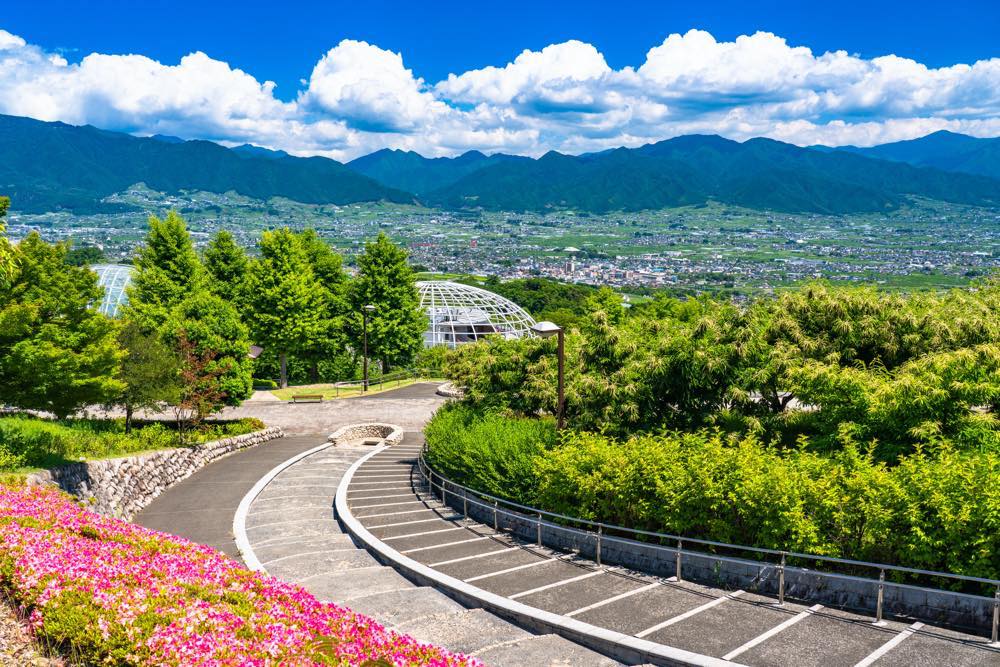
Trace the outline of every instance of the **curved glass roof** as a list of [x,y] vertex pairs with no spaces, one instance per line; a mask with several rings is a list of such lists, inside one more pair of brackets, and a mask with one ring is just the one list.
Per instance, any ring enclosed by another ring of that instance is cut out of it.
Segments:
[[120,308],[128,302],[126,289],[131,280],[133,267],[129,265],[105,264],[98,264],[89,266],[98,276],[100,285],[104,290],[104,295],[100,303],[97,307],[100,312],[111,317],[117,317]]
[[483,289],[449,281],[418,281],[416,285],[420,296],[420,304],[429,317],[429,326],[424,336],[425,347],[442,346],[454,347],[462,343],[474,342],[489,335],[501,335],[507,338],[518,338],[528,334],[535,320],[518,305],[501,296]]

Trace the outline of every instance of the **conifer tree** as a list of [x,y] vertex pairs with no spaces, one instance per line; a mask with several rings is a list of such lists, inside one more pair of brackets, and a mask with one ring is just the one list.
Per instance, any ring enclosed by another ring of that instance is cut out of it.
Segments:
[[322,333],[324,315],[328,306],[324,297],[324,291],[313,271],[311,264],[299,238],[286,227],[272,232],[264,232],[259,244],[261,256],[251,264],[247,282],[248,307],[251,315],[249,321],[255,342],[276,353],[280,364],[280,387],[285,388],[288,383],[287,363],[289,354],[300,353],[314,343]]
[[407,261],[407,252],[393,243],[384,233],[380,233],[376,241],[366,244],[365,250],[357,259],[358,273],[352,284],[351,303],[355,315],[349,319],[356,349],[360,351],[362,344],[362,308],[369,304],[376,307],[368,319],[368,350],[371,357],[381,360],[383,372],[393,366],[405,364],[411,361],[422,345],[422,335],[426,328],[426,317],[419,307],[419,298],[415,285],[415,276]]

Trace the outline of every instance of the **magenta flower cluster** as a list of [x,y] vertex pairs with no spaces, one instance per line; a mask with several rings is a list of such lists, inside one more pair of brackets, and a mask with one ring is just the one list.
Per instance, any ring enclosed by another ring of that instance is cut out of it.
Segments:
[[301,588],[252,571],[208,547],[87,511],[62,494],[49,489],[0,486],[0,587],[26,614],[33,632],[40,640],[85,663],[124,665],[415,665],[480,667],[477,660],[422,643],[386,629],[372,619],[333,604],[321,602]]

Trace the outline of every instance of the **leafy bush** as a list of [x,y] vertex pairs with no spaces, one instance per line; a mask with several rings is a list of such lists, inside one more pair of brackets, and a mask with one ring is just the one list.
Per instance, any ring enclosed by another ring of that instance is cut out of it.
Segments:
[[467,407],[440,411],[427,427],[430,463],[440,472],[473,488],[551,511],[630,527],[737,544],[902,565],[983,577],[1000,578],[1000,496],[991,490],[1000,489],[1000,452],[992,451],[963,451],[942,439],[890,465],[878,460],[871,448],[860,447],[847,428],[840,433],[841,448],[828,453],[812,451],[805,444],[785,449],[763,444],[756,436],[740,436],[707,429],[619,439],[592,433],[566,433],[557,445],[551,422],[488,415],[478,418]]
[[252,382],[254,389],[259,390],[272,390],[278,388],[278,383],[274,380],[258,378],[254,378]]
[[498,414],[489,414],[483,417],[460,405],[449,405],[440,409],[424,430],[429,449],[429,462],[441,473],[474,488],[496,496],[523,502],[533,502],[538,483],[536,463],[537,456],[555,444],[555,429],[551,420],[509,420]]
[[220,553],[189,541],[88,512],[53,490],[0,487],[0,591],[28,613],[35,636],[69,655],[75,664],[130,665],[380,665],[479,666],[479,661],[428,645],[384,628],[373,620],[336,605],[320,602],[302,588],[247,569]]
[[[0,471],[8,471],[23,467],[53,467],[70,461],[126,455],[142,451],[179,447],[177,432],[162,424],[154,422],[133,430],[131,434],[125,434],[123,420],[48,420],[26,415],[0,417]],[[203,442],[247,433],[266,428],[260,420],[252,418],[206,425],[194,434],[194,442]]]

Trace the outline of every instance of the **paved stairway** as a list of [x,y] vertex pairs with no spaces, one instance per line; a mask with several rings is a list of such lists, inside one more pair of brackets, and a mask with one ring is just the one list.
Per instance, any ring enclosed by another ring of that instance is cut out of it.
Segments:
[[[324,449],[301,460],[279,473],[251,504],[246,523],[246,534],[255,555],[270,575],[305,587],[318,598],[340,604],[370,616],[390,627],[423,641],[438,644],[458,652],[476,655],[489,665],[499,667],[561,665],[569,666],[612,665],[619,664],[555,635],[535,635],[480,609],[467,609],[433,588],[416,586],[391,568],[380,565],[367,551],[355,547],[349,536],[343,534],[333,515],[333,498],[346,468],[372,448],[358,445]],[[388,450],[389,456],[379,460],[398,465],[400,458],[412,459],[421,442],[409,434],[403,444]],[[357,479],[358,489],[365,489],[378,475],[368,482]],[[357,502],[373,492],[356,490]],[[396,499],[384,496],[382,502],[391,503]]]
[[[773,599],[742,591],[727,591],[598,565],[594,562],[520,542],[485,525],[468,520],[423,491],[419,475],[413,468],[422,436],[408,433],[404,445],[380,452],[361,465],[347,487],[351,512],[373,535],[401,553],[432,568],[480,588],[544,610],[673,647],[749,665],[823,666],[1000,665],[1000,648],[989,646],[984,638],[927,626],[893,621],[876,626],[872,618],[815,605],[788,603],[779,607]],[[448,636],[445,627],[426,629],[427,619],[401,620],[399,628],[429,639]],[[485,661],[503,663],[494,651],[479,649]]]

